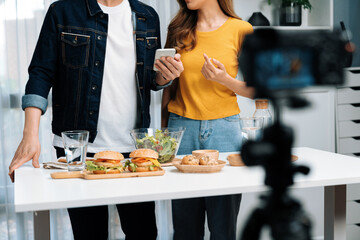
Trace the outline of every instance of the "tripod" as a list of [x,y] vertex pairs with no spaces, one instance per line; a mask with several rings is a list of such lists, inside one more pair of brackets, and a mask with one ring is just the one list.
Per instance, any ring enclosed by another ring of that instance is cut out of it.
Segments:
[[293,177],[295,173],[309,174],[309,168],[305,166],[295,166],[291,161],[291,149],[294,137],[292,129],[282,124],[280,120],[280,108],[277,99],[272,99],[275,112],[275,120],[274,124],[264,129],[263,133],[263,137],[261,141],[248,141],[243,145],[241,153],[243,161],[247,166],[262,165],[265,171],[265,185],[269,186],[271,190],[269,194],[265,196],[261,196],[262,205],[254,210],[246,223],[240,240],[254,240],[259,239],[261,231],[264,226],[270,226],[272,238],[278,240],[310,240],[311,222],[304,212],[300,203],[289,195],[287,188],[293,184]]

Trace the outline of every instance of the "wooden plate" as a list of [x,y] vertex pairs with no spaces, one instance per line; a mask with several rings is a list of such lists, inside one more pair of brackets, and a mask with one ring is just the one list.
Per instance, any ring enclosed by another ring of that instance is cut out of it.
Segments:
[[[230,165],[233,166],[246,166],[243,162],[241,158],[241,155],[239,154],[231,154],[227,156],[227,160],[228,160]],[[291,161],[293,162],[297,160],[298,160],[298,156],[294,155],[291,156]]]
[[160,170],[155,171],[143,172],[129,172],[127,171],[122,173],[112,174],[93,174],[87,171],[74,171],[70,172],[66,171],[52,173],[51,176],[53,179],[57,179],[78,178],[83,178],[89,180],[98,179],[102,179],[123,178],[136,177],[157,176],[161,176],[165,174],[165,172],[161,167]]
[[221,171],[221,170],[226,164],[226,162],[221,160],[218,160],[219,165],[183,165],[181,164],[181,160],[180,159],[177,161],[173,161],[173,165],[180,171],[186,173],[213,173]]

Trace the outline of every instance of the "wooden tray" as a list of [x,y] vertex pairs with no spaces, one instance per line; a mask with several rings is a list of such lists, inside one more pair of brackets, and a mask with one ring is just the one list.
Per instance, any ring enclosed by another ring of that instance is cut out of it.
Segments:
[[166,167],[173,166],[173,162],[179,160],[175,158],[172,160],[172,161],[164,163],[161,163],[161,167]]
[[[231,154],[227,156],[227,160],[228,160],[230,165],[233,166],[246,166],[243,162],[241,158],[241,155],[239,154]],[[294,155],[291,156],[291,161],[293,162],[297,160],[298,160],[298,156]]]
[[[169,161],[171,162],[161,163],[161,167],[164,167],[173,166],[173,161]],[[58,162],[63,163],[67,163],[66,159],[63,157],[62,157],[58,159]],[[94,158],[88,158],[85,160],[91,160]]]
[[155,171],[143,172],[126,172],[114,174],[93,174],[87,171],[80,171],[66,172],[68,171],[57,172],[51,173],[51,177],[54,179],[58,179],[77,178],[83,178],[88,180],[99,179],[104,179],[121,178],[138,177],[157,176],[161,176],[165,174],[165,172],[161,167],[160,170]]
[[[63,163],[67,163],[67,161],[65,157],[61,157],[57,159],[57,162]],[[88,157],[87,156],[85,161],[93,160],[95,158]]]
[[173,165],[180,171],[186,173],[213,173],[221,171],[221,170],[226,164],[226,162],[221,160],[218,160],[219,165],[182,165],[180,159],[175,159],[175,161],[173,161]]

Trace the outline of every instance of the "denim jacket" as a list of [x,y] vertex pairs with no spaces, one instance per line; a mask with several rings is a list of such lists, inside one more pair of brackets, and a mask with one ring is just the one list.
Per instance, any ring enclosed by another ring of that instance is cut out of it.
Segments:
[[[44,21],[33,57],[29,67],[29,76],[22,102],[23,109],[30,106],[40,108],[44,114],[48,103],[47,99],[50,89],[52,88],[53,117],[52,124],[53,133],[60,136],[62,131],[69,130],[85,129],[90,131],[89,141],[93,142],[96,137],[103,75],[108,23],[108,15],[103,13],[96,0],[59,0],[50,6]],[[170,85],[158,86],[155,82],[155,73],[152,69],[155,52],[161,45],[160,40],[159,18],[154,9],[136,0],[129,0],[132,11],[134,30],[134,38],[136,49],[136,77],[138,93],[138,102],[137,127],[148,127],[150,123],[149,107],[150,103],[150,90],[158,90]]]

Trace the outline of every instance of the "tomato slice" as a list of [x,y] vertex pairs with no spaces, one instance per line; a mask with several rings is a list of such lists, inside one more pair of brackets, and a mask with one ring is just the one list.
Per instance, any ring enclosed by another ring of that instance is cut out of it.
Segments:
[[115,163],[115,164],[120,162],[120,160],[106,160],[106,162],[111,163]]
[[103,159],[95,159],[92,161],[97,162],[105,162],[114,163],[118,163],[122,160],[117,160]]
[[148,160],[148,159],[140,157],[141,158],[133,158],[131,161],[135,163],[141,163],[149,161]]
[[156,166],[160,166],[160,162],[159,164],[158,160],[152,158],[140,157],[138,158],[134,158],[133,157],[132,162],[137,163],[143,163],[149,161],[150,161]]
[[141,163],[149,161],[148,160],[144,158],[133,158],[131,161],[135,163],[136,162],[137,163]]
[[105,159],[95,159],[92,161],[97,162],[103,162],[107,160]]

